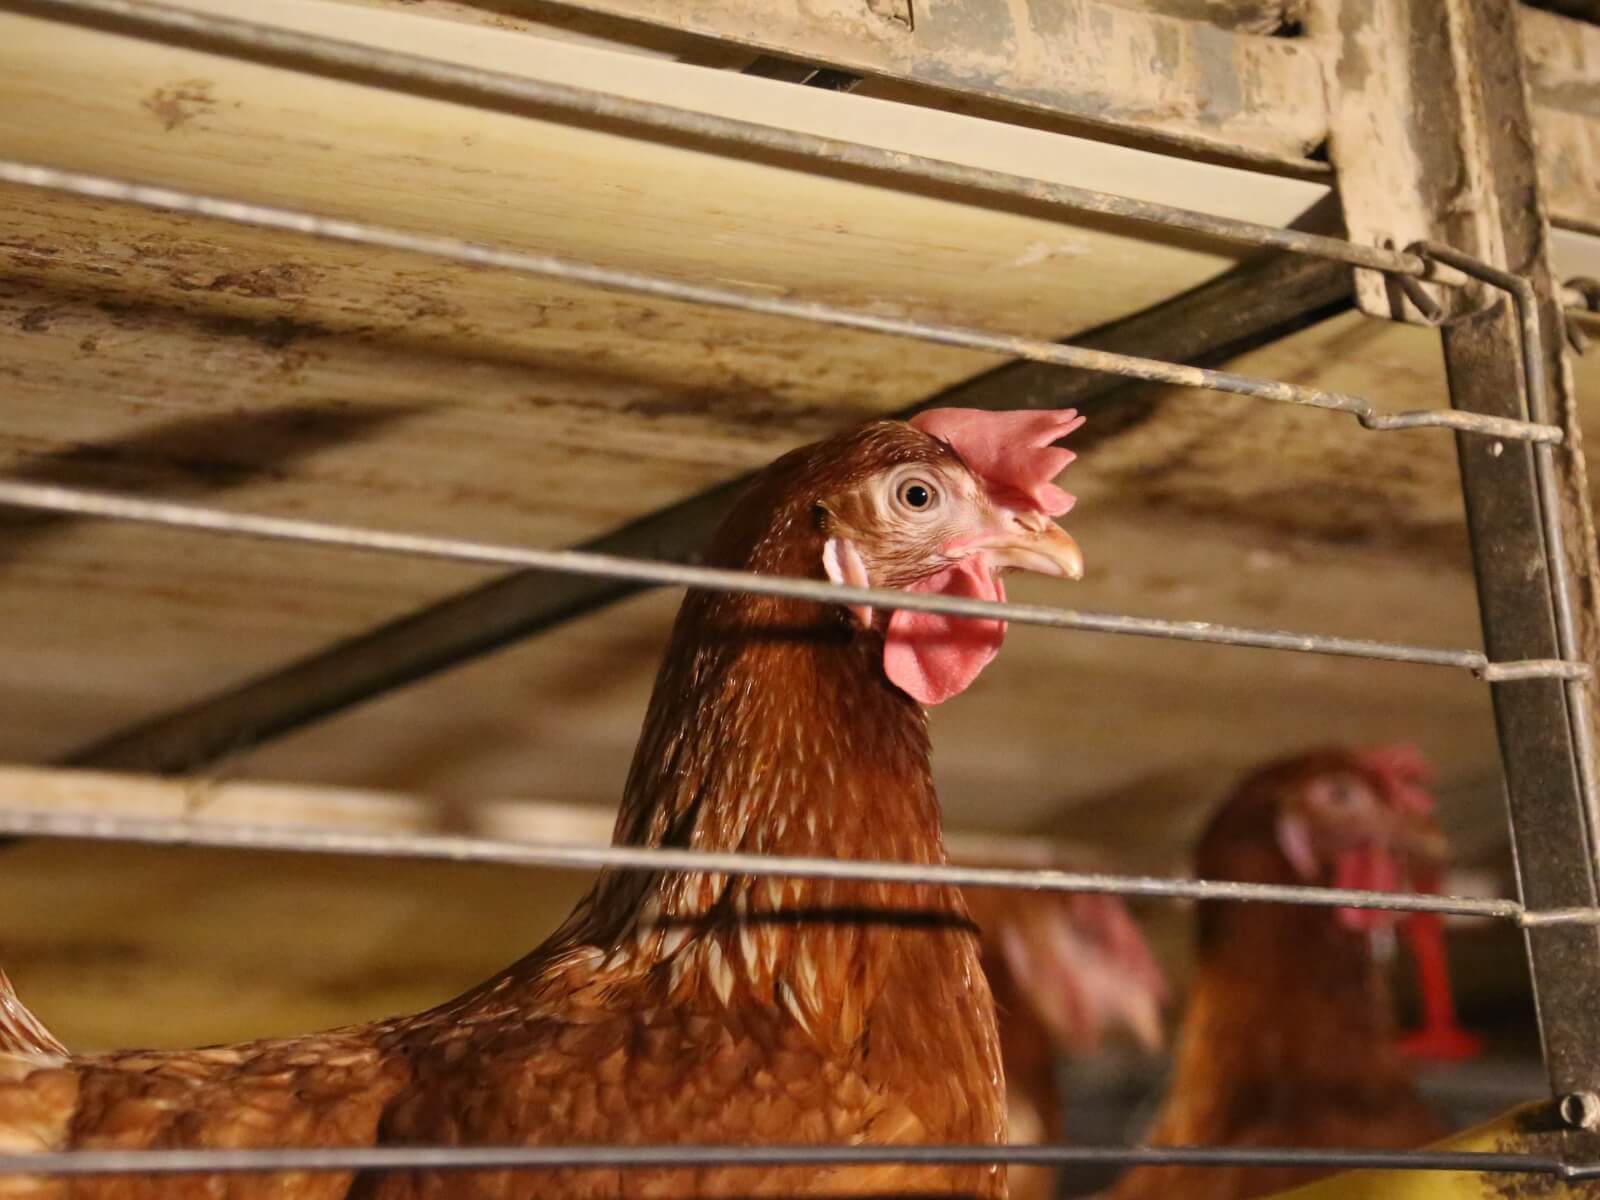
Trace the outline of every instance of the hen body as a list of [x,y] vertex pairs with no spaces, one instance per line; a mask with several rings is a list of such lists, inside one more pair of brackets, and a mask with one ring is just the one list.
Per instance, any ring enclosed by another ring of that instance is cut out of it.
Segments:
[[[1161,1047],[1162,1009],[1167,999],[1167,984],[1137,924],[1120,898],[1110,895],[1029,892],[974,888],[966,897],[982,933],[981,964],[994,994],[998,1017],[1010,1140],[1014,1143],[1056,1143],[1072,1131],[1063,1128],[1064,1104],[1057,1073],[1062,1059],[1094,1052],[1111,1034],[1128,1034],[1147,1052]],[[1034,1165],[1011,1165],[1008,1174],[1010,1200],[1050,1200],[1058,1191],[1057,1169]]]
[[[606,872],[562,927],[538,950],[466,994],[428,1012],[301,1038],[184,1052],[66,1057],[52,1041],[0,1042],[0,1150],[621,1143],[1003,1143],[1006,1134],[993,1006],[963,897],[947,888],[660,872]],[[831,605],[694,591],[681,607],[628,780],[615,840],[627,844],[941,863],[945,858],[922,707],[884,677],[882,620],[865,626]],[[0,1180],[0,1194],[49,1197],[416,1198],[896,1194],[1002,1196],[1001,1168],[884,1166],[696,1170],[171,1176]],[[964,467],[945,445],[900,423],[881,422],[785,456],[756,479],[707,555],[715,565],[814,576],[830,520],[820,498],[843,494],[886,466],[926,463],[949,478]]]
[[[1275,904],[1202,902],[1197,961],[1188,1004],[1176,1043],[1171,1081],[1149,1141],[1155,1145],[1412,1149],[1444,1135],[1447,1129],[1419,1095],[1410,1065],[1399,1051],[1395,1003],[1385,969],[1373,952],[1368,935],[1342,925],[1336,909]],[[1252,777],[1223,809],[1203,839],[1196,862],[1199,877],[1269,884],[1332,883],[1297,873],[1281,847],[1274,825],[1308,782],[1331,777],[1364,778],[1378,790],[1358,755],[1333,750],[1275,765]],[[1176,1195],[1191,1200],[1238,1200],[1271,1194],[1331,1173],[1327,1168],[1191,1166],[1134,1169],[1120,1179],[1112,1200],[1148,1200]]]

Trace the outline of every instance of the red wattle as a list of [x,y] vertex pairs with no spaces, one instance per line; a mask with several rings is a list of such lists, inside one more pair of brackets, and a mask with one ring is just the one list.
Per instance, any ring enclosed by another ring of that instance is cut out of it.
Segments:
[[[1005,622],[976,618],[953,617],[901,609],[892,613],[886,628],[883,664],[888,679],[923,705],[936,705],[966,689],[998,652],[1005,633]],[[908,587],[909,591],[1004,602],[1005,592],[1002,581],[990,573],[978,554]]]
[[[1378,846],[1364,846],[1341,853],[1336,861],[1334,886],[1343,889],[1393,892],[1401,889],[1402,871],[1391,854]],[[1394,913],[1376,909],[1343,908],[1338,910],[1338,919],[1349,929],[1360,932],[1369,932],[1392,925],[1395,919]]]

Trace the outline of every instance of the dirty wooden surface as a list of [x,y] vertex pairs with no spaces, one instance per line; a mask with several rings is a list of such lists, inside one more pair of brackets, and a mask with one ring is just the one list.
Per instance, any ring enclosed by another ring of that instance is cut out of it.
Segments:
[[568,8],[634,20],[879,76],[984,96],[1122,131],[1169,134],[1180,141],[1273,159],[1302,160],[1324,137],[1323,108],[1316,52],[1306,43],[1233,30],[1098,0],[1061,0],[1029,7],[1000,0],[952,0],[931,6],[896,0],[864,5],[853,0],[769,0],[755,8],[744,0],[575,0]]

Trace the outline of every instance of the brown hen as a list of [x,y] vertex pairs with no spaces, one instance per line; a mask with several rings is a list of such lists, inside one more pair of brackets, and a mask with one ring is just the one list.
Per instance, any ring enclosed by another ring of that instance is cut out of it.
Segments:
[[[533,953],[462,996],[421,1014],[310,1036],[196,1051],[65,1057],[41,1029],[0,1052],[0,1151],[172,1147],[730,1143],[1003,1143],[1006,1134],[993,1006],[964,899],[949,888],[607,870],[562,927]],[[684,600],[656,684],[615,829],[618,844],[942,863],[945,857],[923,708],[965,688],[998,649],[1003,624],[698,590]],[[913,423],[876,422],[786,455],[754,479],[714,540],[707,559],[717,566],[993,599],[1004,597],[998,574],[1011,566],[1077,578],[1078,547],[1053,521],[1072,500],[1049,482],[1072,456],[1050,444],[1077,426],[1074,414],[934,410]],[[892,1194],[1003,1196],[1001,1168],[888,1166],[616,1172],[225,1176],[9,1181],[8,1194],[111,1198],[559,1197]],[[35,1029],[18,1004],[8,1027]]]
[[[981,930],[981,963],[993,991],[998,1014],[1010,1141],[1021,1144],[1058,1142],[1063,1135],[1063,1104],[1057,1072],[1063,1058],[1095,1052],[1108,1037],[1125,1032],[1145,1051],[1159,1050],[1163,1038],[1162,1011],[1168,999],[1167,983],[1138,926],[1121,899],[1113,895],[1046,893],[970,888],[966,900]],[[1008,1171],[1010,1200],[1046,1200],[1056,1194],[1058,1171],[1047,1166],[1012,1166]]]
[[[1396,913],[1257,903],[1201,903],[1195,976],[1176,1046],[1172,1078],[1149,1142],[1156,1145],[1411,1149],[1443,1136],[1447,1129],[1420,1096],[1398,1035],[1394,996],[1371,935],[1395,926]],[[1327,750],[1276,763],[1247,778],[1213,820],[1199,845],[1195,867],[1200,878],[1393,890],[1429,884],[1447,850],[1422,784],[1427,767],[1414,752],[1401,748],[1370,751]],[[1332,1172],[1324,1168],[1190,1166],[1134,1169],[1120,1179],[1113,1199],[1238,1200],[1273,1193]]]

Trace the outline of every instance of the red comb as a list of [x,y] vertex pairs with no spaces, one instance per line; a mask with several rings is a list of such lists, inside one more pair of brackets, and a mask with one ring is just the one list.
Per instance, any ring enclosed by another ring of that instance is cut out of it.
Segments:
[[1357,759],[1363,767],[1379,779],[1387,801],[1396,807],[1420,814],[1430,813],[1435,805],[1429,786],[1436,775],[1432,764],[1415,744],[1402,743],[1365,749],[1357,753]]
[[948,444],[970,469],[982,477],[995,492],[1022,498],[1031,506],[1051,518],[1069,512],[1075,498],[1051,482],[1077,456],[1071,451],[1051,445],[1082,425],[1085,419],[1074,409],[994,412],[964,408],[943,408],[926,411],[911,420],[910,425]]

